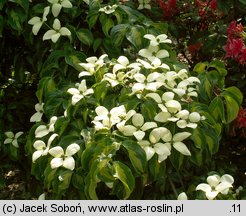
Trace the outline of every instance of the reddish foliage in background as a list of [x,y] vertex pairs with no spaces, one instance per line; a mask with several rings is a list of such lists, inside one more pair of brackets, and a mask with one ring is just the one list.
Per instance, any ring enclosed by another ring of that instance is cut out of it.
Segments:
[[209,0],[203,1],[199,0],[195,0],[194,2],[196,7],[197,6],[201,8],[209,7],[214,10],[218,9],[217,8],[217,0]]
[[246,60],[246,48],[244,47],[241,51],[241,53],[239,61],[240,64],[245,64]]
[[225,47],[226,55],[225,57],[228,58],[232,58],[234,59],[241,64],[245,64],[246,62],[246,49],[242,36],[243,31],[243,27],[241,23],[240,24],[236,24],[236,21],[232,21],[234,22],[231,22],[227,29],[228,36],[227,43]]
[[246,128],[246,109],[242,109],[244,108],[242,107],[241,106],[237,117],[237,123],[239,128]]
[[227,58],[230,57],[237,59],[240,57],[241,52],[244,47],[244,43],[242,39],[243,38],[238,38],[234,39],[228,39],[225,49],[226,51],[226,56]]
[[203,1],[199,0],[195,0],[196,1],[194,3],[195,7],[199,8],[199,15],[202,16],[206,15],[206,11],[207,12],[209,8],[213,10],[212,11],[217,9],[217,0],[209,0]]
[[167,19],[168,19],[174,15],[175,15],[176,11],[176,0],[169,0],[164,2],[163,0],[158,0],[156,1],[160,4],[159,5],[163,12],[163,16]]
[[210,4],[210,8],[214,10],[218,9],[217,8],[217,0],[212,0]]
[[192,44],[188,46],[188,49],[189,53],[194,54],[195,54],[200,50],[203,45],[203,43],[199,42],[198,43]]
[[232,21],[228,27],[227,29],[228,37],[228,38],[232,39],[233,38],[241,37],[241,33],[243,32],[243,25],[241,23],[237,24],[236,21]]
[[217,5],[217,0],[209,0],[203,1],[199,0],[195,0],[193,5],[194,9],[194,10],[198,10],[198,15],[200,18],[200,30],[207,30],[209,27],[213,22],[214,21],[221,18],[223,15],[223,13],[218,10]]

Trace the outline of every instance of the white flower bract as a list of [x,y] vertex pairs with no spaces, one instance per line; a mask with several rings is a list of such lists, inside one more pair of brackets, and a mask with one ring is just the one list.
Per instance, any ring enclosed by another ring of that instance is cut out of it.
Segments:
[[136,9],[140,10],[145,9],[143,8],[150,10],[151,9],[151,5],[149,3],[152,1],[150,0],[138,0],[139,4],[138,8]]
[[36,113],[31,116],[30,121],[31,122],[40,122],[42,118],[43,112],[44,110],[43,109],[44,103],[39,103],[35,105],[35,107]]
[[220,177],[220,176],[215,174],[207,177],[207,183],[203,183],[199,184],[196,188],[196,190],[200,190],[204,192],[208,200],[212,200],[220,193],[226,195],[228,194],[229,190],[229,189],[233,187],[232,185],[234,182],[234,178],[230,175],[226,174]]
[[126,111],[124,106],[122,104],[121,106],[115,107],[108,111],[108,109],[103,106],[98,106],[95,110],[95,111],[97,115],[92,122],[95,126],[96,131],[97,130],[106,129],[111,129],[112,126],[117,124],[118,123],[119,123],[124,119],[126,115]]
[[188,200],[188,198],[185,192],[183,192],[179,194],[177,198],[177,200]]
[[68,93],[72,95],[72,105],[74,105],[82,99],[94,93],[94,90],[92,88],[88,89],[86,85],[86,80],[82,80],[80,84],[78,84],[78,88],[69,88],[67,91]]
[[157,81],[161,74],[157,72],[152,72],[154,73],[150,73],[147,77],[144,75],[140,73],[138,73],[133,76],[137,83],[134,83],[133,87],[132,85],[132,94],[138,94],[142,92],[143,90],[147,90],[155,92],[159,88],[162,86],[162,82],[159,82]]
[[47,21],[47,16],[49,13],[50,9],[49,5],[48,7],[45,7],[44,10],[42,18],[38,17],[34,17],[29,20],[28,23],[28,24],[33,25],[32,30],[33,34],[36,35],[37,35],[44,22]]
[[94,56],[87,58],[86,61],[88,63],[80,63],[79,65],[83,67],[85,70],[86,71],[81,71],[79,74],[79,78],[85,76],[89,76],[94,75],[95,72],[105,65],[105,58],[109,57],[108,56],[107,54],[104,54],[102,55],[98,58]]
[[145,135],[145,131],[149,130],[149,129],[157,127],[157,124],[154,122],[144,122],[144,118],[142,114],[138,113],[136,113],[132,115],[132,125],[125,125],[121,126],[117,125],[118,128],[120,132],[124,134],[126,136],[133,136],[139,141],[143,139]]
[[99,12],[104,12],[105,14],[109,14],[114,13],[116,9],[118,6],[119,5],[113,4],[115,5],[110,6],[112,5],[108,5],[104,7],[99,9]]
[[36,140],[33,145],[33,147],[37,150],[33,153],[32,158],[32,162],[34,163],[39,157],[47,155],[50,148],[51,144],[53,141],[58,135],[59,134],[52,134],[48,140],[47,145],[41,140]]
[[153,46],[157,46],[162,43],[171,43],[171,40],[169,39],[167,39],[167,35],[165,34],[158,35],[156,38],[154,35],[150,34],[145,34],[144,37],[145,38],[149,40],[150,40],[150,45]]
[[53,117],[52,116],[48,125],[41,125],[36,128],[35,132],[35,136],[36,138],[40,138],[45,136],[51,132],[54,132],[54,126],[57,120],[57,118],[58,117],[54,116]]
[[146,49],[142,49],[137,53],[141,56],[148,59],[148,60],[152,62],[153,61],[157,58],[159,58],[160,59],[169,57],[169,54],[167,50],[162,49],[160,50],[158,46],[151,46],[151,45]]
[[65,27],[61,27],[61,25],[60,21],[56,18],[53,23],[53,28],[52,30],[48,30],[43,36],[43,40],[47,40],[51,39],[52,42],[55,43],[57,42],[61,35],[62,36],[71,36],[71,32]]
[[15,134],[11,131],[7,131],[9,132],[5,132],[6,137],[8,137],[4,140],[4,144],[8,144],[11,143],[14,147],[18,148],[19,147],[17,139],[24,133],[22,132],[18,132]]
[[62,7],[65,8],[72,8],[73,5],[72,4],[69,0],[48,0],[48,3],[49,1],[52,5],[52,13],[54,17],[57,17],[59,15],[62,8]]
[[49,150],[49,154],[53,156],[54,158],[50,162],[52,170],[53,169],[55,169],[61,166],[65,167],[65,168],[70,170],[74,170],[75,166],[75,161],[73,157],[72,156],[77,153],[80,149],[80,147],[78,144],[74,143],[72,144],[70,144],[66,149],[64,154],[64,152],[63,148],[59,146],[54,147]]

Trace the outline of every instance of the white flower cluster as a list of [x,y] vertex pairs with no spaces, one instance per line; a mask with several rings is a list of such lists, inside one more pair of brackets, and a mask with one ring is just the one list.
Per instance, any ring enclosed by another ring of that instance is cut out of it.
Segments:
[[108,5],[99,9],[99,12],[104,12],[102,13],[109,14],[114,13],[116,9],[118,6],[117,4],[113,4],[115,5],[110,6],[112,5]]
[[[50,164],[52,169],[54,169],[62,166],[67,169],[72,170],[74,170],[75,166],[75,161],[73,157],[72,156],[77,153],[80,149],[79,145],[75,143],[70,144],[66,149],[64,153],[64,151],[62,147],[58,146],[51,148],[51,145],[55,138],[58,137],[58,134],[52,132],[55,132],[55,124],[58,118],[54,115],[53,118],[52,116],[48,125],[40,125],[36,128],[35,133],[35,137],[39,139],[34,142],[33,146],[36,151],[33,153],[32,158],[33,163],[35,163],[37,159],[41,157],[41,156],[45,156],[49,154],[54,157],[51,161]],[[43,138],[50,133],[54,133],[48,138],[47,144],[42,140],[39,138]]]
[[[131,63],[127,57],[121,56],[117,59],[109,60],[106,53],[98,58],[94,56],[87,58],[85,63],[80,63],[83,69],[77,77],[82,80],[73,87],[67,89],[67,93],[71,94],[71,105],[76,106],[78,102],[83,100],[86,104],[88,99],[93,99],[96,87],[102,82],[106,83],[109,87],[114,88],[119,85],[127,90],[129,96],[143,102],[147,100],[155,107],[153,118],[147,120],[141,109],[131,109],[127,110],[127,106],[116,102],[116,106],[114,107],[100,105],[99,100],[94,111],[91,112],[92,119],[91,120],[92,125],[96,131],[105,130],[117,134],[125,136],[126,139],[133,139],[140,145],[145,152],[148,161],[156,154],[159,162],[166,160],[171,154],[173,148],[185,156],[190,156],[191,152],[187,146],[186,139],[192,135],[191,130],[196,128],[201,120],[206,119],[196,111],[188,110],[190,102],[198,96],[197,89],[200,82],[198,78],[190,76],[186,69],[173,69],[161,59],[167,58],[169,54],[167,50],[160,49],[160,44],[165,43],[172,43],[165,34],[157,36],[148,34],[143,36],[150,41],[149,48],[138,51],[140,57],[135,62]],[[56,168],[62,166],[68,169],[73,170],[75,166],[75,162],[72,156],[80,150],[79,146],[75,143],[69,145],[65,151],[59,146],[54,147],[50,149],[52,141],[58,136],[55,132],[55,125],[58,117],[53,116],[47,125],[40,124],[35,131],[36,140],[33,146],[36,150],[33,155],[33,163],[40,157],[49,154],[54,157],[51,161],[51,167]],[[36,122],[41,120],[44,104],[37,104],[35,107],[37,112],[33,115],[31,119]],[[48,140],[46,146],[45,142],[39,139],[45,137],[50,133],[52,134]],[[171,129],[170,125],[174,126],[175,130]],[[67,116],[67,108],[65,112],[64,116]],[[97,81],[93,83],[92,80]]]
[[150,4],[151,0],[138,0],[139,5],[137,9],[139,10],[146,9],[150,10],[151,9],[151,5]]
[[[172,147],[182,154],[188,156],[192,154],[183,141],[192,135],[189,131],[181,131],[187,128],[189,129],[195,129],[200,121],[206,118],[195,111],[190,111],[182,106],[189,107],[188,103],[197,97],[197,86],[200,82],[199,78],[189,76],[187,69],[171,70],[169,65],[160,60],[169,57],[168,51],[160,48],[160,44],[166,43],[170,44],[171,40],[164,34],[157,36],[149,34],[143,36],[149,40],[150,44],[148,48],[139,51],[139,56],[144,57],[136,59],[136,62],[131,63],[127,57],[121,56],[117,59],[112,61],[108,60],[108,56],[105,54],[98,58],[94,56],[86,59],[86,63],[79,63],[85,69],[79,73],[79,78],[83,78],[80,85],[79,89],[72,88],[68,89],[68,93],[72,94],[72,105],[74,105],[83,98],[93,96],[93,87],[87,87],[85,79],[89,76],[95,76],[99,74],[103,76],[101,81],[106,82],[113,88],[118,85],[128,88],[131,92],[130,96],[135,96],[141,100],[151,100],[159,110],[154,118],[150,121],[145,121],[145,117],[142,113],[135,110],[126,110],[126,106],[119,104],[109,110],[103,106],[96,107],[95,112],[96,115],[92,121],[97,132],[102,129],[106,130],[117,131],[130,139],[135,139],[138,143],[145,151],[148,160],[152,158],[157,153],[159,162],[164,161],[171,153]],[[168,122],[177,126],[178,132],[174,134],[168,129]]]
[[18,140],[17,139],[24,133],[20,131],[21,132],[17,132],[15,135],[12,131],[7,131],[9,132],[5,132],[5,134],[7,138],[5,139],[4,144],[9,144],[11,143],[14,147],[19,148]]
[[65,27],[61,27],[61,24],[59,19],[57,18],[60,13],[62,8],[71,8],[73,7],[72,3],[68,0],[47,0],[51,5],[44,8],[43,14],[42,17],[36,17],[38,16],[31,18],[28,22],[28,24],[32,25],[32,31],[34,35],[37,35],[43,24],[47,21],[47,17],[50,12],[50,8],[52,13],[52,14],[55,18],[53,22],[53,29],[47,31],[43,36],[43,40],[49,40],[49,39],[54,43],[56,43],[60,37],[61,36],[66,36],[70,37],[71,33],[69,29]]
[[91,89],[87,89],[86,82],[86,80],[82,80],[80,84],[78,83],[75,85],[79,88],[70,88],[66,91],[69,93],[72,95],[73,95],[72,98],[72,104],[74,105],[78,102],[85,97],[94,93],[94,90],[90,88]]
[[212,200],[216,198],[216,196],[220,193],[224,195],[227,195],[230,189],[230,188],[234,187],[231,185],[234,183],[234,179],[231,175],[225,174],[224,175],[220,177],[220,176],[215,174],[207,177],[207,183],[203,183],[199,184],[196,188],[196,190],[200,190],[204,192],[208,200]]

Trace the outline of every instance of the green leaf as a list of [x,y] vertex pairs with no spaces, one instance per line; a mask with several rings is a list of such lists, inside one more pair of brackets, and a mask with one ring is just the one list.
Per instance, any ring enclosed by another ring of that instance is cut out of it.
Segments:
[[97,137],[94,137],[94,140],[88,144],[87,145],[85,150],[83,151],[81,159],[81,163],[83,168],[87,171],[88,171],[92,168],[89,167],[93,165],[90,164],[93,164],[95,160],[97,160],[99,156],[103,154],[105,155],[114,154],[114,150],[115,152],[117,150],[117,146],[114,145],[113,142],[110,137],[106,136],[104,135],[106,134],[97,134]]
[[2,10],[7,0],[1,0],[0,3],[0,10]]
[[109,160],[111,160],[108,158],[104,158],[106,159],[98,159],[94,160],[91,167],[90,166],[90,171],[86,177],[85,182],[85,189],[88,197],[91,199],[97,200],[98,198],[96,191],[97,185],[100,181],[98,177],[98,175],[107,165]]
[[132,98],[129,98],[129,96],[125,94],[121,94],[122,98],[119,98],[119,101],[125,106],[127,110],[136,109],[137,109],[138,106],[141,102],[141,100],[136,97]]
[[175,150],[174,150],[169,157],[170,160],[173,166],[176,170],[179,170],[181,167],[183,163],[184,159],[184,155],[179,152]]
[[96,159],[93,163],[93,164],[90,169],[90,171],[86,177],[85,180],[85,190],[86,194],[89,199],[97,200],[98,198],[96,191],[97,184],[97,180],[95,178],[98,172],[98,168],[97,166],[99,163],[98,159],[97,161]]
[[117,21],[117,25],[118,24],[122,23],[122,19],[123,17],[121,12],[117,10],[112,14],[116,17]]
[[95,9],[97,9],[97,12],[100,6],[100,0],[89,0],[89,8],[90,10]]
[[2,35],[4,24],[4,20],[2,15],[0,15],[0,37],[2,37]]
[[209,68],[212,67],[216,69],[219,73],[221,76],[225,76],[227,75],[227,71],[224,64],[220,61],[216,60],[212,61],[208,66]]
[[143,46],[143,37],[146,31],[145,31],[144,27],[143,27],[139,25],[135,26],[133,26],[129,29],[131,30],[127,32],[126,35],[127,40],[131,42],[136,48],[138,50],[142,48]]
[[19,35],[23,30],[22,25],[23,23],[26,19],[26,15],[23,10],[19,8],[14,8],[16,9],[11,9],[8,14],[8,23],[13,29],[18,31]]
[[205,140],[203,133],[202,133],[200,128],[199,127],[195,129],[194,130],[192,136],[190,137],[193,141],[196,147],[196,148],[200,149],[204,149],[205,145],[206,146],[204,142],[204,138]]
[[204,161],[202,151],[196,151],[195,154],[192,154],[190,160],[195,164],[199,166],[201,166]]
[[241,92],[238,88],[234,87],[228,87],[230,88],[226,88],[224,92],[221,93],[221,96],[224,97],[224,98],[226,102],[226,109],[227,119],[227,123],[229,123],[234,120],[237,116],[243,99],[243,96]]
[[107,183],[111,182],[109,183],[111,183],[115,181],[115,179],[112,174],[113,174],[113,170],[111,166],[107,166],[103,167],[97,175],[98,179],[99,179],[104,182]]
[[156,115],[156,111],[155,102],[154,104],[152,100],[146,100],[145,102],[141,104],[141,112],[143,115],[145,119],[145,121],[152,121]]
[[233,86],[231,87],[229,87],[223,90],[225,91],[221,93],[221,96],[227,95],[231,97],[236,101],[239,106],[242,104],[243,100],[243,95],[242,93],[237,87]]
[[79,136],[73,135],[72,135],[69,133],[68,135],[64,135],[61,139],[59,143],[59,145],[64,148],[65,148],[71,144],[74,143],[78,143],[78,141],[81,141]]
[[59,173],[59,177],[63,178],[61,179],[63,180],[59,182],[58,187],[58,194],[62,194],[64,191],[70,187],[71,178],[73,174],[73,172],[69,170],[65,170],[67,171],[63,171]]
[[210,112],[212,113],[216,120],[217,121],[222,121],[222,123],[225,123],[225,113],[223,99],[222,101],[221,97],[215,97],[210,104],[209,107]]
[[21,6],[25,11],[25,13],[27,13],[29,8],[29,0],[15,0],[15,2]]
[[217,153],[219,146],[219,140],[217,138],[215,133],[211,133],[213,134],[206,134],[205,137],[205,141],[208,146],[210,153],[213,154]]
[[40,76],[41,78],[45,76],[47,73],[47,71],[50,77],[50,70],[55,69],[59,69],[59,65],[60,59],[65,57],[65,55],[66,55],[64,50],[56,50],[52,51],[44,63],[43,62],[42,68],[40,74]]
[[44,78],[40,80],[38,87],[38,89],[36,93],[36,95],[40,103],[45,100],[44,98],[48,97],[49,94],[56,89],[56,85],[52,77],[44,77]]
[[59,136],[61,136],[69,130],[67,129],[69,125],[69,119],[59,118],[58,118],[55,124],[55,129]]
[[154,33],[154,35],[165,34],[167,34],[168,29],[169,25],[168,23],[164,22],[154,22],[150,24],[152,25],[150,26],[154,27],[149,30],[151,32],[149,33]]
[[102,39],[100,38],[98,38],[94,40],[93,47],[93,51],[96,52],[102,43]]
[[128,166],[119,161],[114,161],[113,163],[114,171],[115,169],[114,177],[120,180],[124,187],[123,196],[119,198],[126,199],[129,197],[133,190],[135,186],[135,180],[133,175],[131,171]]
[[242,4],[246,5],[246,0],[239,0]]
[[114,22],[113,21],[110,17],[103,13],[104,14],[101,14],[99,18],[100,20],[103,32],[107,38],[108,36],[109,38],[109,33],[110,29],[114,26]]
[[111,30],[111,34],[112,40],[115,45],[115,46],[119,46],[121,45],[123,41],[127,31],[128,31],[129,25],[127,24],[121,24],[114,26]]
[[213,87],[210,82],[210,81],[207,76],[206,74],[201,74],[198,78],[200,79],[201,83],[199,86],[199,89],[201,97],[206,100],[210,100],[212,96],[213,91],[212,87]]
[[95,8],[97,9],[90,9],[87,17],[88,22],[89,26],[90,29],[94,27],[98,19],[99,15],[98,9],[100,8]]
[[24,67],[23,57],[17,54],[14,59],[14,77],[16,81],[20,83],[24,83],[25,79],[25,71],[26,71]]
[[[83,68],[78,64],[84,61],[85,57],[84,53],[83,56],[78,56],[81,58],[77,58],[79,57],[75,54],[71,55],[69,55],[65,57],[65,59],[66,63],[70,65],[78,71],[81,71]],[[84,60],[81,60],[82,59]]]
[[56,182],[58,181],[57,177],[58,179],[57,173],[58,169],[52,169],[51,166],[46,164],[47,168],[46,166],[46,168],[44,172],[43,170],[45,169],[41,170],[43,171],[45,178],[44,179],[44,183],[45,187],[49,190],[51,188],[53,181],[57,181]]
[[149,176],[152,181],[155,181],[161,178],[163,178],[166,172],[166,164],[165,162],[159,163],[158,161],[158,157],[156,153],[148,162],[149,170],[150,176]]
[[36,14],[43,14],[44,9],[47,5],[46,2],[42,2],[44,3],[32,4],[33,5],[32,10],[33,13]]
[[146,21],[146,17],[141,13],[139,11],[132,8],[128,6],[124,5],[119,5],[120,8],[124,10],[123,11],[130,17],[128,18],[131,23],[137,22],[136,21],[141,19],[141,22],[142,20],[144,24]]
[[146,168],[147,163],[145,151],[135,142],[128,140],[122,142],[122,145],[127,149],[129,158],[134,168],[138,174],[144,173]]
[[84,184],[84,177],[80,175],[82,174],[80,173],[83,173],[83,171],[80,167],[77,171],[77,172],[74,173],[72,177],[72,183],[75,188],[79,190],[83,190],[84,186],[85,182]]
[[206,75],[206,76],[215,92],[220,89],[223,89],[224,87],[224,83],[225,77],[220,75],[220,73],[216,70],[213,70],[209,71]]
[[[31,174],[35,176],[35,178],[41,181],[45,180],[42,178],[44,178],[44,174],[46,174],[46,170],[48,169],[51,170],[51,166],[50,168],[49,163],[46,157],[40,157],[40,159],[39,157],[35,163],[32,163]],[[33,145],[33,142],[32,143]],[[32,150],[33,152],[33,149]]]
[[231,122],[237,117],[238,113],[240,107],[238,105],[237,101],[236,101],[231,97],[227,95],[224,95],[224,97],[226,101],[226,106],[227,122],[229,123]]
[[193,71],[197,72],[199,74],[203,73],[203,71],[204,73],[208,64],[207,62],[199,62],[201,63],[197,63],[194,68]]
[[12,160],[17,161],[20,153],[18,148],[17,148],[10,143],[9,146],[9,155]]
[[[230,11],[232,6],[232,2],[231,1],[219,0],[217,1],[217,5],[218,9],[224,13],[226,14],[224,15],[228,15],[229,11]],[[244,1],[246,0],[242,0]]]
[[109,88],[108,89],[108,85],[106,81],[98,83],[93,86],[94,88],[94,95],[95,97],[98,101],[103,100],[104,100],[105,97],[107,93]]
[[217,133],[216,129],[212,126],[211,125],[201,124],[200,126],[195,129],[191,137],[197,148],[201,149],[202,150],[208,149],[211,155],[215,154],[218,150],[219,146],[220,137]]
[[82,29],[77,30],[76,34],[78,38],[82,43],[87,45],[90,46],[93,44],[94,38],[92,32],[90,30],[85,28],[80,28]]
[[63,97],[63,92],[57,91],[59,90],[54,90],[46,97],[46,101],[44,109],[45,111],[46,116],[49,118],[53,117],[51,116],[56,116],[63,115],[64,111],[63,107],[63,103],[65,100],[64,95]]

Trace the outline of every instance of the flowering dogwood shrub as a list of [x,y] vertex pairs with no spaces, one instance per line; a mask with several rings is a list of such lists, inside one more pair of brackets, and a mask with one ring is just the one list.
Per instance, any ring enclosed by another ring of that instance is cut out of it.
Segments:
[[[187,164],[202,164],[203,157],[199,152],[208,152],[213,155],[218,149],[218,138],[222,128],[216,128],[216,123],[212,121],[212,114],[204,109],[200,103],[201,80],[188,72],[187,68],[171,61],[168,47],[171,42],[165,34],[158,35],[147,34],[143,36],[149,41],[149,46],[140,50],[137,59],[131,61],[125,56],[121,56],[116,59],[111,59],[105,54],[99,57],[88,57],[85,62],[78,63],[83,69],[78,74],[78,78],[76,83],[65,86],[59,90],[64,96],[62,101],[63,107],[59,115],[54,111],[50,113],[51,117],[48,124],[38,123],[33,127],[33,132],[28,142],[28,151],[32,152],[33,174],[39,179],[43,179],[45,190],[49,191],[52,196],[59,198],[72,195],[71,190],[75,193],[77,188],[82,197],[89,199],[94,199],[110,197],[126,199],[136,196],[141,199],[147,185],[154,184],[162,176],[166,178],[168,174],[166,170],[180,169]],[[106,197],[101,197],[99,191],[107,191]],[[141,188],[142,194],[136,194],[135,188]],[[44,102],[44,110],[51,104]],[[207,127],[207,133],[202,129]],[[202,138],[208,141],[202,143]],[[224,92],[226,98],[230,96]],[[210,67],[216,67],[212,63]]]

